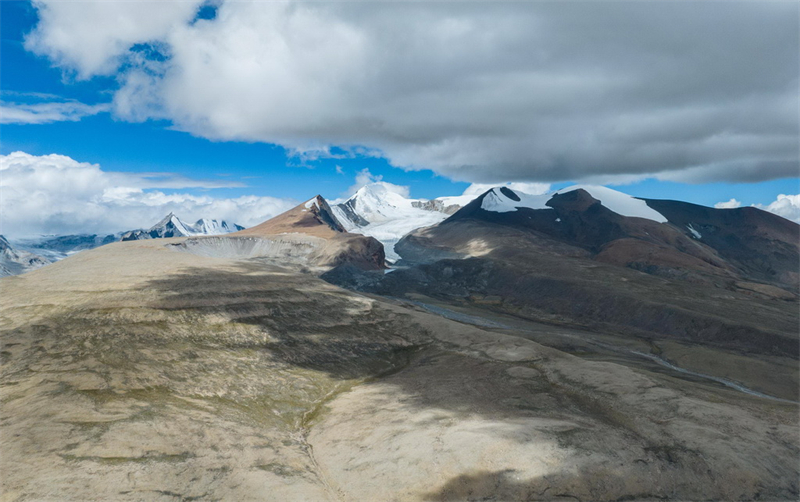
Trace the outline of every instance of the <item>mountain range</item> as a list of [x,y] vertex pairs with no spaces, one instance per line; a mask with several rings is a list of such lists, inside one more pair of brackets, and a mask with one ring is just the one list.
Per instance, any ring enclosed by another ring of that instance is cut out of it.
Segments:
[[498,186],[468,201],[413,200],[378,184],[334,205],[318,195],[255,227],[219,235],[193,235],[160,239],[189,229],[171,216],[140,239],[112,242],[18,276],[2,278],[0,450],[3,490],[11,499],[58,500],[395,500],[399,501],[634,500],[798,500],[800,440],[800,348],[797,265],[800,260],[800,225],[753,208],[715,209],[680,202],[636,198],[602,187],[579,185],[540,196]]
[[[332,215],[346,231],[374,237],[383,244],[390,263],[400,258],[394,251],[394,244],[407,233],[418,228],[439,223],[474,198],[470,196],[441,197],[434,199],[410,199],[396,192],[393,184],[377,182],[364,186],[348,199],[330,206]],[[244,230],[243,226],[222,220],[203,218],[192,224],[184,223],[174,213],[170,213],[150,228],[133,230],[105,235],[88,234],[53,236],[39,238],[15,240],[12,245],[16,253],[32,253],[39,258],[29,266],[12,266],[6,270],[15,270],[14,274],[33,269],[44,264],[62,259],[74,253],[118,241],[225,234]]]
[[143,229],[128,231],[122,233],[119,240],[125,241],[158,238],[183,237],[201,235],[218,235],[243,230],[244,227],[221,220],[203,218],[192,224],[183,223],[174,213],[170,213],[153,226],[148,229]]
[[[715,209],[674,201],[637,199],[603,187],[577,186],[536,197],[504,188],[491,189],[436,226],[415,230],[395,245],[404,266],[390,275],[370,277],[332,270],[327,277],[340,284],[390,296],[417,294],[472,308],[485,308],[519,317],[549,321],[646,339],[653,343],[692,343],[727,351],[791,358],[798,357],[796,305],[798,296],[798,264],[800,260],[800,225],[755,208]],[[760,386],[772,377],[767,366],[760,373],[749,368],[736,378],[762,379]],[[787,397],[797,394],[796,381],[791,386],[774,392]]]
[[180,237],[202,235],[218,235],[241,230],[245,227],[222,220],[202,218],[193,224],[185,224],[174,213],[170,213],[150,228],[134,230],[105,235],[87,234],[48,236],[15,240],[11,244],[3,237],[2,249],[5,254],[1,263],[0,275],[15,275],[63,259],[72,254],[114,242],[157,238]]
[[38,268],[50,263],[50,260],[33,253],[13,247],[4,236],[0,235],[0,277],[5,276],[21,274]]

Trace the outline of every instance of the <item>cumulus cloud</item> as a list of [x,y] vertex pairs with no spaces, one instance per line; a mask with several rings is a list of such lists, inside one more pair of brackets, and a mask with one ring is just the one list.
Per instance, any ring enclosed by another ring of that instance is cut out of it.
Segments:
[[355,181],[346,191],[343,198],[330,201],[335,204],[342,202],[357,192],[361,188],[367,185],[376,183],[381,185],[390,192],[395,193],[407,198],[410,197],[410,188],[407,186],[398,185],[383,181],[383,175],[373,175],[368,168],[364,168],[356,174]]
[[765,206],[759,204],[755,206],[765,210],[766,210],[800,224],[800,194],[796,195],[791,195],[779,194],[775,201]]
[[597,2],[243,2],[220,0],[214,19],[193,19],[202,2],[69,2],[37,0],[40,21],[26,46],[83,79],[119,71],[120,88],[114,93],[114,114],[126,120],[168,119],[185,132],[216,140],[261,141],[283,145],[292,151],[324,154],[332,146],[382,153],[392,164],[409,169],[430,168],[453,179],[484,184],[504,180],[537,181],[657,178],[676,181],[755,181],[797,175],[800,145],[798,119],[798,4],[794,2]]
[[162,173],[145,173],[135,174],[104,171],[98,165],[80,162],[63,155],[36,156],[21,152],[0,156],[0,233],[16,238],[29,237],[46,234],[110,233],[151,226],[171,211],[190,223],[203,217],[222,219],[249,227],[293,207],[294,201],[269,197],[246,196],[235,198],[220,198],[162,191],[169,188],[217,188],[236,185],[194,180]]
[[730,209],[737,208],[741,206],[741,202],[735,199],[736,198],[732,198],[728,201],[724,202],[719,202],[714,205],[715,208],[720,209]]
[[[763,210],[768,211],[800,224],[800,194],[796,195],[791,195],[781,194],[776,197],[776,200],[768,204],[753,204],[752,206]],[[716,203],[714,207],[718,209],[734,209],[742,206],[741,202],[732,197],[729,201]]]
[[28,104],[0,102],[0,124],[40,124],[61,121],[77,121],[84,117],[110,111],[110,104],[89,105],[72,101],[50,102]]
[[160,0],[156,2],[127,2],[105,1],[77,2],[58,0],[33,0],[40,20],[35,30],[26,37],[25,47],[29,50],[48,57],[59,66],[75,74],[78,79],[87,79],[96,75],[108,75],[113,73],[132,56],[131,50],[136,44],[162,41],[175,25],[188,22],[193,19],[201,2],[178,0]]

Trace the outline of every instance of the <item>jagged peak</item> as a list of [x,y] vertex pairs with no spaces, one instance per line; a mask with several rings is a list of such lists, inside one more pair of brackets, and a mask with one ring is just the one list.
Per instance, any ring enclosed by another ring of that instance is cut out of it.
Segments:
[[170,212],[150,229],[156,229],[164,226],[171,222],[174,224],[183,224],[181,220],[173,212]]
[[319,194],[310,199],[275,217],[251,228],[241,231],[239,235],[269,235],[285,233],[304,233],[321,237],[330,237],[336,234],[346,232],[344,226],[339,222],[327,201]]

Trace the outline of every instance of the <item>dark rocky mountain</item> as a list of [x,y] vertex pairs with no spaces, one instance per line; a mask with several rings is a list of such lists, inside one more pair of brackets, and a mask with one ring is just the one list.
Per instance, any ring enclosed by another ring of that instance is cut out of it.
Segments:
[[699,281],[730,279],[761,282],[785,289],[796,294],[798,286],[798,265],[800,261],[800,226],[773,214],[755,208],[717,209],[676,201],[638,199],[664,217],[664,223],[648,218],[624,216],[610,209],[586,190],[581,188],[547,196],[544,209],[520,206],[514,211],[492,211],[482,207],[487,196],[504,197],[511,201],[520,197],[507,187],[486,192],[439,226],[457,225],[461,222],[470,221],[494,224],[527,232],[544,240],[550,239],[585,251],[596,261],[628,267],[655,275]]
[[[336,269],[324,277],[337,284],[387,296],[413,298],[421,296],[470,310],[481,309],[539,322],[591,330],[627,341],[643,341],[677,361],[686,355],[684,347],[703,347],[715,354],[724,374],[785,397],[798,395],[797,379],[787,374],[781,383],[774,380],[767,365],[756,371],[746,365],[739,368],[731,361],[743,353],[762,362],[774,357],[796,367],[799,352],[797,280],[799,225],[753,208],[718,210],[679,202],[636,199],[609,190],[575,189],[535,198],[505,188],[490,190],[438,225],[410,233],[395,246],[405,265],[386,275],[364,275]],[[707,362],[693,361],[697,368],[707,368]]]
[[673,226],[679,229],[687,229],[700,243],[713,249],[741,277],[784,287],[796,292],[800,278],[798,274],[800,259],[798,248],[800,241],[800,226],[791,221],[771,213],[752,207],[744,207],[732,209],[716,209],[678,201],[645,199],[647,204],[665,216]]

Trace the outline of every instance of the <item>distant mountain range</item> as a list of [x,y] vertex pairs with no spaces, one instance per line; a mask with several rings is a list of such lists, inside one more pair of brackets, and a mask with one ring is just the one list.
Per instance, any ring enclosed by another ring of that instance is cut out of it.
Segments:
[[[375,182],[364,186],[346,200],[328,205],[322,197],[315,197],[326,209],[320,213],[330,220],[329,227],[374,238],[382,243],[388,263],[413,263],[423,256],[460,256],[498,248],[498,237],[488,235],[482,240],[475,237],[486,233],[489,225],[502,234],[512,228],[525,233],[525,241],[536,237],[536,246],[559,250],[572,254],[588,253],[597,261],[637,269],[653,275],[690,277],[694,280],[706,280],[710,277],[724,277],[795,287],[798,282],[796,245],[792,240],[797,224],[756,208],[716,209],[675,201],[639,199],[602,186],[577,185],[544,195],[531,195],[505,187],[494,188],[476,197],[471,195],[428,199],[413,199],[403,196],[389,183]],[[17,258],[9,259],[6,269],[18,273],[38,264],[61,259],[76,252],[119,241],[226,234],[241,231],[245,227],[222,220],[201,219],[192,224],[184,223],[171,212],[152,227],[102,236],[93,234],[57,236],[14,241],[5,244],[21,261],[32,260],[31,265],[15,265]],[[455,232],[455,222],[480,222],[481,229]],[[420,233],[421,229],[432,227],[431,233]]]
[[245,227],[235,224],[231,224],[224,220],[208,219],[201,219],[193,224],[187,224],[182,222],[174,213],[170,212],[169,214],[151,228],[128,231],[122,234],[120,240],[123,241],[162,238],[179,237],[203,235],[217,235],[239,231],[244,229]]
[[50,260],[33,253],[13,247],[6,238],[0,235],[0,276],[17,275],[40,267],[50,263]]
[[112,242],[161,238],[208,235],[218,235],[243,230],[245,227],[222,220],[202,218],[193,224],[185,224],[174,213],[170,213],[150,228],[133,230],[108,235],[86,234],[67,235],[15,240],[11,243],[1,235],[0,246],[0,275],[16,275],[64,258],[77,252],[95,248]]

